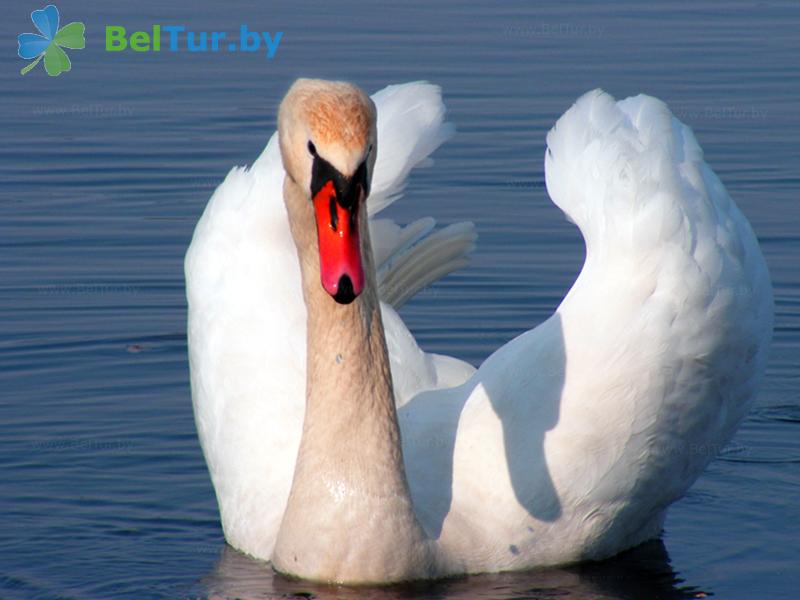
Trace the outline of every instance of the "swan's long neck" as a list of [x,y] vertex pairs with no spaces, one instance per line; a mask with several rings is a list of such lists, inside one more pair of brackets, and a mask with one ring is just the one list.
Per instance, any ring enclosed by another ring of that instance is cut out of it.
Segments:
[[430,547],[414,514],[405,474],[391,378],[372,261],[365,213],[359,218],[366,283],[364,292],[349,305],[337,304],[320,284],[319,261],[310,201],[294,182],[287,177],[284,192],[301,264],[304,297],[307,309],[307,397],[304,427],[290,495],[272,561],[278,570],[306,578],[335,581],[383,581],[409,579],[430,574]]

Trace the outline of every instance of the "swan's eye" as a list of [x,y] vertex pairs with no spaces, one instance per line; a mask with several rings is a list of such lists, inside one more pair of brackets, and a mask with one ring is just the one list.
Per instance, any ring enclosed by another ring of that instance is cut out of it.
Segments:
[[369,148],[368,149],[367,155],[371,154],[373,149],[373,144],[370,144]]
[[309,152],[312,156],[316,156],[317,154],[316,148],[312,141],[308,141],[307,147]]

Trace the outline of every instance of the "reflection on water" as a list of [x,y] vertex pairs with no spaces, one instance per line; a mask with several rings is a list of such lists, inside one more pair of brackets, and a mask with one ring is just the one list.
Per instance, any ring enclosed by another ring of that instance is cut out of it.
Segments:
[[709,593],[684,584],[670,566],[667,551],[661,541],[653,541],[602,563],[590,563],[568,568],[528,572],[479,575],[451,579],[442,581],[381,588],[362,588],[317,585],[289,579],[275,573],[268,564],[253,560],[226,545],[212,572],[203,580],[199,590],[210,598],[231,598],[254,599],[277,598],[312,598],[320,600],[394,600],[414,598],[461,600],[541,599],[566,597],[577,600],[612,598],[619,599],[670,599],[705,598]]

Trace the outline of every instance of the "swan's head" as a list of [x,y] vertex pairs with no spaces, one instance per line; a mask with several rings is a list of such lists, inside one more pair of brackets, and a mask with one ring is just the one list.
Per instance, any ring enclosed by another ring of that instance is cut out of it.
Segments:
[[308,202],[313,206],[319,252],[321,281],[325,290],[339,303],[349,304],[362,292],[365,284],[364,264],[361,246],[361,222],[367,219],[365,202],[368,195],[377,151],[376,126],[376,109],[370,98],[354,85],[347,83],[305,79],[299,79],[293,85],[281,104],[278,118],[279,140],[284,167],[288,175],[307,195]]

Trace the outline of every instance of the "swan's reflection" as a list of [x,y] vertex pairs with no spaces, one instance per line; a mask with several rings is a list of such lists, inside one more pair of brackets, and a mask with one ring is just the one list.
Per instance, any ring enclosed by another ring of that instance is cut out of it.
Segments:
[[383,600],[416,598],[477,600],[524,599],[563,597],[579,599],[632,599],[647,598],[672,599],[703,598],[711,594],[686,585],[672,569],[666,549],[660,539],[642,545],[605,562],[583,564],[569,568],[463,577],[448,580],[382,588],[356,588],[311,584],[285,578],[275,573],[269,564],[253,560],[226,546],[213,570],[201,583],[201,595],[210,598],[231,598],[254,599],[293,598]]

